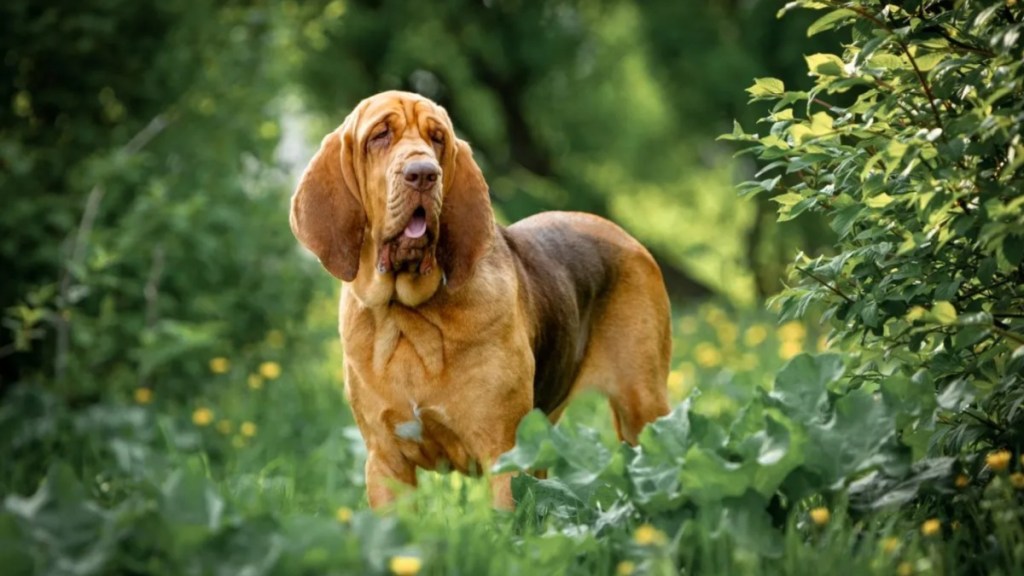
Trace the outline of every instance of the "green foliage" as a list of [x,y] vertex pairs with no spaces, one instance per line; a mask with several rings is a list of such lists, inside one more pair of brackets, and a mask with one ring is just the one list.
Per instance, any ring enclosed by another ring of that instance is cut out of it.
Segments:
[[806,56],[813,87],[805,91],[787,90],[778,79],[759,79],[749,91],[753,100],[772,103],[767,134],[747,134],[739,127],[727,138],[747,143],[747,150],[765,163],[756,179],[740,185],[743,194],[768,194],[779,206],[779,219],[785,221],[807,211],[825,215],[838,237],[837,252],[832,256],[799,257],[794,266],[795,283],[773,300],[784,318],[801,317],[812,305],[831,321],[833,343],[849,351],[857,367],[843,383],[843,400],[873,394],[902,412],[896,431],[916,456],[955,456],[960,467],[975,475],[983,470],[981,454],[1000,448],[1019,455],[1024,447],[1023,381],[1024,317],[1024,218],[1021,123],[1024,111],[1020,7],[1013,3],[963,3],[954,9],[924,2],[902,7],[865,2],[795,2],[788,4],[826,10],[808,32],[848,27],[853,37],[842,54],[819,53]]
[[1,86],[0,183],[8,207],[0,217],[0,252],[6,276],[0,292],[4,318],[0,346],[2,387],[22,379],[46,379],[64,395],[87,404],[105,393],[152,385],[185,399],[201,386],[205,362],[210,356],[257,345],[273,327],[279,330],[301,317],[312,294],[311,269],[299,261],[284,218],[288,181],[273,165],[272,154],[281,130],[273,119],[281,73],[269,58],[277,41],[268,26],[277,8],[196,1],[172,8],[163,4],[116,1],[45,7],[32,2],[5,3],[2,9],[4,66],[13,82]]
[[[784,10],[813,8],[776,24],[765,21],[770,2],[388,2],[188,2],[178,5],[99,0],[65,6],[9,1],[0,10],[1,65],[12,82],[0,86],[0,160],[3,335],[0,370],[0,564],[10,573],[441,574],[703,574],[912,573],[1015,573],[1024,562],[1022,275],[1021,8],[1015,3],[790,2]],[[421,472],[418,491],[382,513],[364,510],[363,446],[338,389],[335,290],[313,262],[299,259],[284,216],[290,182],[273,157],[296,92],[333,123],[361,96],[393,86],[416,89],[442,101],[480,152],[502,213],[512,219],[542,208],[587,208],[605,212],[634,229],[656,252],[739,301],[749,300],[752,277],[764,292],[772,286],[772,255],[803,245],[791,286],[774,300],[784,323],[771,329],[762,315],[708,303],[677,318],[669,390],[677,408],[645,430],[636,447],[617,443],[603,398],[578,397],[558,427],[531,413],[497,469],[527,472],[513,481],[519,505],[512,515],[491,510],[486,480]],[[727,140],[740,141],[765,166],[739,190],[758,204],[738,204],[729,180],[737,166],[704,139],[726,113],[740,118]],[[766,135],[747,134],[742,127],[765,113]],[[764,215],[777,210],[782,228],[765,227]],[[743,106],[740,80],[757,77]],[[833,53],[836,37],[850,35],[842,53]]]
[[[754,100],[774,101],[767,135],[736,133],[729,137],[753,143],[749,150],[768,163],[759,173],[768,179],[743,182],[741,189],[748,194],[770,193],[779,206],[779,219],[789,219],[807,210],[824,213],[840,238],[837,255],[797,259],[797,283],[774,299],[784,319],[801,316],[812,302],[819,302],[834,328],[833,340],[856,351],[863,368],[852,380],[858,388],[887,390],[893,396],[934,393],[940,410],[934,419],[928,410],[904,424],[904,435],[937,425],[941,428],[935,450],[955,454],[960,451],[1007,447],[1020,451],[1024,421],[1016,408],[1022,395],[1019,360],[1024,339],[1020,318],[1024,305],[1022,260],[1024,220],[1020,119],[1023,112],[1021,47],[1011,40],[1020,32],[1020,9],[1014,6],[971,4],[962,9],[878,7],[868,3],[835,4],[810,31],[853,25],[853,41],[843,54],[811,54],[806,59],[815,84],[809,91],[785,91],[777,79],[760,79],[750,91]],[[827,100],[843,93],[856,94],[852,105],[836,107]]]
[[551,426],[543,415],[534,411],[520,424],[516,448],[503,456],[495,468],[500,471],[549,469],[557,479],[535,480],[523,477],[519,489],[537,491],[538,512],[597,526],[608,520],[593,517],[597,509],[616,516],[629,509],[659,523],[676,524],[697,510],[706,521],[710,513],[739,546],[773,558],[782,554],[783,526],[774,526],[769,509],[795,505],[810,496],[824,492],[879,466],[905,466],[908,455],[895,443],[895,412],[859,390],[831,402],[829,390],[845,374],[840,356],[832,354],[817,356],[802,354],[792,360],[780,371],[771,392],[762,391],[733,418],[704,417],[692,409],[692,399],[680,404],[670,415],[652,424],[642,433],[638,446],[621,445],[615,453],[595,442],[592,431],[584,427]]

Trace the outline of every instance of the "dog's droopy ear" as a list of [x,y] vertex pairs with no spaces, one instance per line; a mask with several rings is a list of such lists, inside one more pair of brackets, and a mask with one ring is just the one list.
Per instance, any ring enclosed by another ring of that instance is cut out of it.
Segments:
[[450,180],[446,179],[440,222],[438,260],[445,272],[449,289],[455,290],[469,278],[477,262],[491,247],[495,226],[491,206],[488,187],[480,169],[474,160],[471,149],[465,141],[458,139],[456,143],[454,174]]
[[344,125],[323,139],[320,149],[306,168],[291,202],[290,222],[293,233],[302,244],[316,255],[324,267],[334,276],[345,281],[352,281],[357,274],[366,218],[366,213],[356,194],[356,182],[354,177],[351,136]]

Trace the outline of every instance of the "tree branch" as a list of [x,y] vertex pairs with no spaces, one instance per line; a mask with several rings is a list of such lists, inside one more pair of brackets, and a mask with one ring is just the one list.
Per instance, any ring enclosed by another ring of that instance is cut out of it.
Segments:
[[849,303],[854,303],[854,300],[837,288],[808,270],[799,266],[794,267],[799,271],[803,273],[845,300]]

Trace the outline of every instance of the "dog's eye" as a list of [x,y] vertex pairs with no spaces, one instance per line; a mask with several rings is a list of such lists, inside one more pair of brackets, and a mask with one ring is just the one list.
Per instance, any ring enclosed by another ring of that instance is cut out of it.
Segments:
[[370,143],[375,144],[380,144],[385,143],[390,135],[390,130],[388,126],[384,126],[373,134],[370,138]]
[[445,140],[444,137],[444,133],[440,131],[435,131],[430,136],[432,141],[436,144],[443,145]]

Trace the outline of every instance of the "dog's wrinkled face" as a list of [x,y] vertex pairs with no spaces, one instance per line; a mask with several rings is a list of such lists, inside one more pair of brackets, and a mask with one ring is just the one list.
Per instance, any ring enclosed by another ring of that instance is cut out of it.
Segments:
[[487,185],[467,143],[456,138],[446,110],[420,95],[390,90],[364,99],[335,131],[328,134],[304,172],[292,200],[290,222],[297,239],[318,257],[329,272],[345,282],[376,283],[383,302],[394,299],[410,307],[426,301],[443,285],[454,292],[471,277],[476,263],[488,252],[495,229]]
[[454,136],[449,118],[444,110],[427,99],[412,94],[398,97],[371,99],[360,113],[354,136],[358,152],[354,155],[361,160],[355,168],[361,184],[359,193],[369,216],[372,240],[377,248],[376,268],[379,273],[404,272],[427,275],[437,265],[435,251],[439,233],[441,209],[445,194],[445,177],[450,171],[455,151]]

